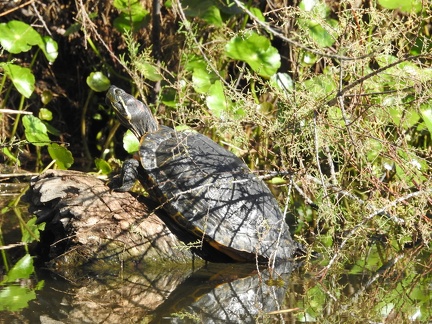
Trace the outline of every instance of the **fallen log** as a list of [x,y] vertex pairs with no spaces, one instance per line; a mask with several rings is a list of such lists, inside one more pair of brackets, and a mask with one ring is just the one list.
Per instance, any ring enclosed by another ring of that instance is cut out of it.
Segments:
[[45,261],[50,261],[50,265],[56,268],[60,267],[65,268],[93,264],[100,261],[109,265],[132,261],[152,265],[158,265],[172,262],[179,263],[189,263],[193,257],[191,251],[184,246],[157,215],[150,209],[143,198],[136,197],[128,193],[111,191],[109,187],[101,180],[90,174],[74,171],[49,170],[31,180],[30,187],[24,199],[30,204],[29,211],[38,217],[37,223],[46,222],[46,226],[37,249],[37,254]]

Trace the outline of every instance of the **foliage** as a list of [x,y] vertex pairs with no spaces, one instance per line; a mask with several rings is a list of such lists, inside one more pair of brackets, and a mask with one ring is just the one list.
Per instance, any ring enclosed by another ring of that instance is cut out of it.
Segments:
[[[58,45],[51,37],[47,36],[42,37],[33,27],[21,21],[13,20],[6,23],[0,23],[0,43],[5,50],[12,54],[17,54],[30,51],[36,44],[43,52],[46,58],[50,63],[54,62],[58,55]],[[62,146],[55,144],[51,144],[50,140],[47,134],[49,131],[58,136],[59,132],[37,117],[28,115],[23,117],[23,124],[25,128],[25,134],[26,140],[36,146],[48,146],[48,152],[59,168],[69,168],[73,162],[72,153]],[[11,54],[8,61],[0,63],[0,68],[2,68],[5,75],[11,80],[14,87],[23,97],[28,99],[33,93],[35,89],[35,78],[31,69],[12,63]],[[8,90],[6,96],[3,100],[2,107],[7,104],[11,85]],[[19,121],[19,114],[10,138],[13,138]],[[6,146],[2,151],[8,156],[14,156]],[[18,111],[21,111],[24,107],[24,100],[21,101]],[[38,55],[37,50],[31,61],[36,62]],[[0,93],[3,93],[4,79],[0,87]],[[44,116],[48,113],[46,108],[41,108]],[[38,165],[42,162],[38,160]],[[19,161],[15,158],[14,161]]]
[[0,282],[0,311],[8,310],[11,311],[17,311],[28,306],[28,302],[36,298],[36,291],[42,289],[44,285],[44,281],[40,281],[35,287],[30,287],[26,284],[18,285],[13,283],[18,280],[25,282],[25,279],[29,279],[34,272],[33,259],[29,254],[27,254],[19,260],[7,273],[3,281]]
[[[370,274],[406,250],[406,246],[420,244],[429,256],[431,244],[432,79],[431,7],[424,1],[338,1],[304,0],[287,7],[283,2],[189,0],[164,2],[159,19],[151,16],[151,9],[138,1],[114,1],[110,16],[103,16],[105,11],[92,12],[90,6],[80,8],[77,23],[69,28],[65,40],[77,33],[90,48],[83,56],[95,57],[83,76],[88,86],[79,102],[80,123],[75,125],[81,135],[76,144],[84,151],[73,152],[73,157],[84,156],[86,161],[95,161],[96,169],[107,175],[128,152],[136,151],[138,144],[127,135],[121,144],[122,131],[111,110],[104,109],[103,96],[96,94],[106,90],[112,82],[146,101],[161,123],[178,128],[190,127],[206,134],[241,157],[251,169],[268,176],[294,234],[312,250],[323,255],[321,275],[337,274],[344,269],[357,273]],[[11,90],[22,96],[20,110],[35,96],[36,79],[32,72],[32,64],[41,64],[36,47],[52,62],[57,45],[25,23],[12,20],[0,25],[0,41],[8,56],[1,65],[4,75],[0,88],[5,108]],[[19,150],[11,148],[15,138],[33,143],[42,161],[40,149],[44,147],[60,167],[69,167],[74,159],[62,145],[51,143],[51,137],[61,133],[50,126],[50,95],[39,90],[44,107],[37,107],[38,117],[28,116],[22,119],[23,129],[11,132],[10,145],[2,149],[12,163],[17,163]],[[396,301],[403,285],[410,286],[413,293],[419,295],[417,279],[408,276],[386,294],[378,293],[373,301],[363,300],[377,314],[393,303],[395,312],[411,313],[414,306],[405,309],[408,299],[416,300],[423,308],[429,301],[407,294],[398,305]],[[327,290],[314,285],[305,295],[316,308],[307,310],[309,318],[318,318],[329,301]],[[385,237],[389,251],[384,256],[369,243],[375,235]],[[14,59],[17,52],[30,51],[31,65]],[[410,272],[419,277],[423,273],[419,266]],[[430,272],[421,284],[430,286]],[[382,320],[373,315],[367,320]]]
[[[40,281],[34,286],[30,285],[29,279],[33,276],[35,271],[33,262],[33,258],[28,252],[22,257],[9,269],[9,265],[7,263],[7,258],[2,248],[2,255],[5,266],[8,270],[0,282],[0,311],[8,310],[11,311],[16,311],[28,306],[28,302],[36,298],[36,291],[42,289],[44,285],[44,280]],[[22,225],[22,243],[27,244],[40,239],[40,233],[44,228],[46,224],[35,224],[36,220],[35,216],[26,223]],[[0,235],[0,242],[4,241]],[[21,217],[17,214],[18,218],[22,221]],[[3,215],[7,210],[2,210]]]

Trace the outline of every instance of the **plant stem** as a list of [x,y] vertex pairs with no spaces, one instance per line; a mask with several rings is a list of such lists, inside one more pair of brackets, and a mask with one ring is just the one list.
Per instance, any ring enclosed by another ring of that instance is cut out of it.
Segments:
[[[10,136],[10,138],[14,138],[15,135],[17,130],[18,125],[20,121],[21,114],[17,114],[12,130]],[[18,109],[19,111],[23,110],[25,99],[26,98],[22,95],[21,94],[20,103]]]
[[85,157],[89,162],[91,159],[91,155],[88,146],[87,135],[86,116],[89,104],[94,92],[90,89],[85,103],[82,110],[81,119],[81,135],[84,152]]

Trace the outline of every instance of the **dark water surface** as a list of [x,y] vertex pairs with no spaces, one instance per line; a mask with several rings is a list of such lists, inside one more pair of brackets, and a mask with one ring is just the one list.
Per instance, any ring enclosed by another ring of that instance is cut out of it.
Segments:
[[[242,264],[161,265],[157,267],[119,263],[117,267],[84,269],[59,269],[55,272],[35,264],[35,272],[27,279],[17,279],[9,282],[5,279],[7,272],[2,262],[2,282],[0,286],[0,323],[299,323],[303,322],[328,323],[431,323],[432,313],[432,275],[430,251],[420,246],[410,248],[397,255],[387,251],[385,245],[372,242],[366,253],[359,251],[347,251],[351,257],[355,254],[356,259],[341,266],[336,264],[323,275],[324,258],[302,264],[288,263],[271,270]],[[10,212],[1,214],[3,247],[7,247],[21,239],[19,227],[13,219],[14,213]],[[12,260],[17,251],[23,255],[23,246],[1,251]],[[22,216],[25,220],[30,216]]]

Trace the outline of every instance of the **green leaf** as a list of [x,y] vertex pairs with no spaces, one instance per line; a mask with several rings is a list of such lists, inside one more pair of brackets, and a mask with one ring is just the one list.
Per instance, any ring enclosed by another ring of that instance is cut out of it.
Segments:
[[139,151],[139,147],[140,145],[139,141],[133,133],[129,130],[127,130],[124,136],[123,141],[123,146],[126,151],[131,154]]
[[87,84],[93,91],[98,92],[102,92],[107,91],[110,86],[110,81],[102,72],[98,71],[99,72],[93,72],[87,77],[86,82]]
[[43,146],[49,144],[50,140],[47,134],[47,129],[44,123],[38,118],[34,116],[30,115],[25,115],[22,119],[25,130],[25,135],[27,140],[31,143],[36,146]]
[[193,72],[192,77],[193,86],[195,91],[199,93],[205,94],[213,83],[218,80],[218,76],[213,72],[209,69],[207,63],[200,57],[193,55],[187,57],[186,69]]
[[273,86],[278,88],[283,91],[290,93],[293,91],[294,87],[294,83],[292,79],[289,74],[285,73],[276,73],[271,77],[270,81],[272,85]]
[[165,105],[169,107],[175,108],[177,104],[177,98],[176,100],[177,94],[177,92],[172,88],[167,88],[167,87],[163,89],[161,98],[161,102]]
[[207,93],[214,82],[218,80],[218,76],[214,73],[208,72],[206,68],[195,68],[193,71],[192,79],[193,85],[194,88],[197,93],[203,93],[201,94]]
[[72,154],[68,149],[58,144],[54,143],[48,146],[48,150],[49,154],[53,160],[57,161],[55,162],[59,169],[68,169],[73,165],[74,161]]
[[397,153],[399,157],[402,161],[395,163],[396,175],[404,182],[409,186],[420,185],[428,179],[424,175],[426,170],[428,170],[428,165],[426,161],[415,154],[398,148]]
[[262,113],[260,114],[271,116],[276,109],[273,103],[266,101],[262,101],[257,107],[257,112]]
[[431,134],[432,134],[432,102],[429,102],[431,103],[421,105],[420,109],[420,113],[423,120],[423,121]]
[[43,39],[43,45],[41,48],[45,55],[45,56],[49,62],[53,63],[58,56],[58,46],[57,42],[50,37],[48,36],[44,36]]
[[272,47],[269,39],[254,32],[249,32],[241,36],[237,36],[231,39],[225,47],[226,55],[230,58],[243,61],[249,64],[252,69],[262,77],[270,77],[275,74],[281,65],[281,58],[276,48]]
[[52,112],[46,108],[40,108],[38,116],[41,120],[51,121],[53,117],[52,114]]
[[274,185],[279,185],[286,184],[287,182],[287,180],[281,177],[273,177],[269,182]]
[[330,9],[325,2],[317,0],[302,0],[299,6],[300,9],[307,12],[313,12],[317,17],[324,18],[328,17],[329,13],[330,13]]
[[421,11],[423,6],[422,5],[422,1],[420,0],[378,0],[378,3],[383,7],[387,9],[398,9],[403,12],[409,12],[413,11],[417,13]]
[[18,279],[28,279],[34,272],[33,262],[33,258],[28,254],[26,254],[12,267],[7,274],[6,279],[4,282],[13,282]]
[[20,160],[10,152],[9,148],[5,147],[2,148],[2,153],[8,157],[9,159],[15,163],[17,163],[18,166],[20,166]]
[[[318,24],[309,24],[308,26],[308,30],[310,35],[315,42],[321,47],[329,47],[333,45],[335,43],[336,39],[336,35],[333,35],[328,32],[322,25],[317,23]],[[332,19],[327,19],[326,21],[329,25],[333,27],[337,27],[338,24],[336,20]]]
[[[35,240],[35,236],[36,237],[38,241],[40,237],[40,232],[44,230],[46,224],[44,223],[39,224],[35,224],[37,220],[37,217],[32,217],[27,223],[27,228],[24,228],[23,231],[22,238],[22,242],[29,243],[33,242]],[[27,229],[28,228],[29,228],[33,235],[31,235]]]
[[6,287],[0,291],[0,310],[17,311],[27,307],[29,302],[30,301],[36,298],[36,294],[34,290],[30,290],[29,288],[21,286],[16,286],[12,285]]
[[318,56],[312,53],[308,52],[303,52],[301,56],[301,61],[302,65],[310,66],[314,64],[318,61]]
[[47,131],[48,134],[51,134],[55,136],[59,136],[61,135],[61,131],[57,129],[51,125],[45,122],[42,122],[45,124]]
[[52,100],[53,96],[52,92],[49,90],[44,90],[41,95],[41,100],[44,105],[46,105]]
[[98,158],[96,158],[95,161],[96,168],[103,174],[106,175],[110,174],[112,171],[112,169],[109,163],[102,159]]
[[377,140],[373,139],[369,138],[371,139],[367,139],[365,143],[365,148],[367,148],[367,160],[371,162],[372,162],[377,158],[378,158],[382,150],[382,146],[383,146],[381,142]]
[[214,115],[219,118],[225,118],[227,114],[228,110],[228,105],[223,89],[222,82],[218,79],[209,89],[208,94],[206,98],[206,102],[207,106]]
[[13,20],[6,23],[0,23],[0,43],[5,50],[13,54],[16,54],[30,50],[32,46],[37,45],[43,47],[43,42],[42,38],[38,32],[34,30],[31,26],[23,22],[15,20]]
[[0,63],[0,65],[4,70],[5,74],[10,78],[16,88],[24,97],[29,98],[33,92],[35,88],[35,78],[30,69],[19,66],[14,64],[8,63]]
[[202,19],[208,23],[219,27],[223,25],[222,17],[221,16],[220,11],[217,6],[215,6],[214,2],[210,0],[183,0],[181,3],[185,13],[186,17],[198,17]]
[[141,28],[147,23],[148,19],[149,13],[142,5],[139,0],[114,0],[114,6],[122,13],[114,21],[114,27],[118,30],[123,33],[127,31],[135,31]]
[[256,18],[258,18],[259,21],[264,22],[265,22],[265,18],[260,9],[253,7],[249,7],[249,9]]
[[346,124],[345,123],[342,111],[340,107],[338,106],[331,106],[329,107],[328,108],[328,113],[327,111],[329,121],[342,127]]
[[[336,20],[329,18],[330,9],[325,2],[314,0],[304,0],[300,3],[299,8],[306,12],[312,12],[309,14],[312,18],[298,20],[299,25],[304,28],[314,41],[321,47],[329,47],[333,45],[337,37],[336,30],[338,26],[338,22]],[[323,25],[323,21],[327,25],[325,26]]]
[[389,108],[389,113],[393,122],[396,126],[401,126],[405,129],[408,129],[416,125],[420,118],[419,114],[415,110],[411,108],[406,109],[402,106],[396,104],[396,105],[393,106]]
[[145,78],[151,81],[157,82],[163,79],[161,73],[160,75],[159,69],[155,66],[149,63],[145,62],[136,62],[135,65],[138,70],[142,73]]
[[323,98],[327,97],[335,92],[337,88],[337,86],[332,76],[322,74],[305,81],[304,85],[309,93],[316,98]]

